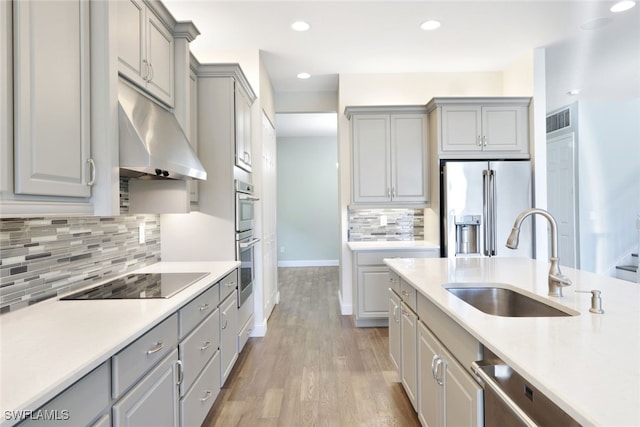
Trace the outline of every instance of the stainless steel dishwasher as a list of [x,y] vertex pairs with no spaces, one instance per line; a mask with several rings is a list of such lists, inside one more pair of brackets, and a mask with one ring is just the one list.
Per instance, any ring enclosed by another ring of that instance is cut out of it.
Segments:
[[513,370],[488,349],[484,348],[482,361],[473,363],[472,368],[477,380],[484,389],[484,427],[549,426],[559,427],[580,426],[577,422],[537,389],[526,381],[523,377]]

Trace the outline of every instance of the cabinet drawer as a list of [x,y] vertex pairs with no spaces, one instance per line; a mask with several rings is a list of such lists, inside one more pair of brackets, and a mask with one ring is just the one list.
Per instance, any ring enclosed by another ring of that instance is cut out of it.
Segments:
[[[68,426],[71,422],[75,425],[88,425],[109,405],[110,397],[109,362],[105,362],[99,367],[75,383],[55,398],[43,406],[39,410],[55,413],[57,420],[47,420],[46,426]],[[34,419],[28,419],[19,426],[35,427],[43,424],[42,420]]]
[[400,279],[400,295],[402,300],[415,312],[417,312],[417,290],[407,282],[403,279]]
[[417,312],[420,319],[433,333],[461,364],[467,371],[471,372],[471,363],[482,359],[482,350],[479,341],[441,310],[432,303],[422,294],[418,294],[417,308]]
[[400,285],[400,278],[398,274],[393,271],[389,270],[389,288],[393,290],[396,294],[400,295],[401,294]]
[[436,249],[429,249],[427,250],[409,250],[362,252],[357,252],[357,265],[361,266],[364,265],[384,265],[384,258],[430,258],[439,256],[439,251]]
[[181,396],[185,395],[195,381],[204,366],[217,351],[219,347],[219,328],[220,320],[218,308],[203,322],[183,341],[179,345],[179,349],[180,359],[183,363],[184,374],[182,383],[180,385]]
[[220,390],[220,352],[218,351],[208,363],[192,388],[180,402],[180,425],[185,427],[194,426],[200,426],[204,420],[216,399]]
[[179,338],[182,339],[188,334],[204,319],[214,311],[219,304],[219,285],[217,282],[216,284],[197,297],[181,309],[179,311]]
[[220,291],[220,301],[224,301],[227,296],[233,292],[236,288],[238,284],[238,271],[234,270],[222,279],[221,279],[219,283]]
[[172,350],[176,347],[178,340],[177,336],[178,334],[177,315],[176,313],[155,327],[117,354],[112,358],[113,378],[113,388],[112,393],[114,398],[118,398],[132,385],[158,362]]

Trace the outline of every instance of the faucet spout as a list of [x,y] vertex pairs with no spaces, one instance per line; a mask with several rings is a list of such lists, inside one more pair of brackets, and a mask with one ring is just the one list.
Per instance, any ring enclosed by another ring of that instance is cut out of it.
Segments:
[[562,287],[571,286],[571,280],[566,276],[561,273],[557,251],[558,246],[557,223],[551,214],[545,210],[537,208],[523,210],[516,218],[512,230],[506,242],[506,248],[515,249],[518,247],[518,241],[521,224],[526,217],[536,214],[540,215],[547,219],[550,225],[550,235],[551,245],[550,266],[548,280],[549,291],[548,296],[562,297]]

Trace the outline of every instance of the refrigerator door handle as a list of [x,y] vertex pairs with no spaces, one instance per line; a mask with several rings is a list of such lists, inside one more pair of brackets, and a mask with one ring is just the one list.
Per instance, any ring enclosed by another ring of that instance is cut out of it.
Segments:
[[497,174],[495,170],[490,170],[489,176],[490,184],[490,200],[491,222],[490,226],[491,228],[491,247],[490,245],[491,255],[493,256],[497,255],[497,202],[496,179]]
[[490,255],[490,246],[489,242],[490,238],[490,221],[491,221],[489,209],[489,170],[483,170],[483,238],[483,253],[486,257]]

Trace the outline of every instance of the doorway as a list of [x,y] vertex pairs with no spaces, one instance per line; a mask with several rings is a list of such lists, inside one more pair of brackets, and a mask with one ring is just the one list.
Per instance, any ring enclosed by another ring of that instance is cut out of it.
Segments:
[[548,210],[556,220],[558,228],[558,257],[561,265],[573,268],[579,268],[578,239],[577,205],[576,154],[575,131],[557,136],[547,137],[547,180]]
[[329,113],[277,113],[276,118],[277,174],[277,219],[278,267],[338,266],[339,257],[339,199],[337,121],[337,112]]

